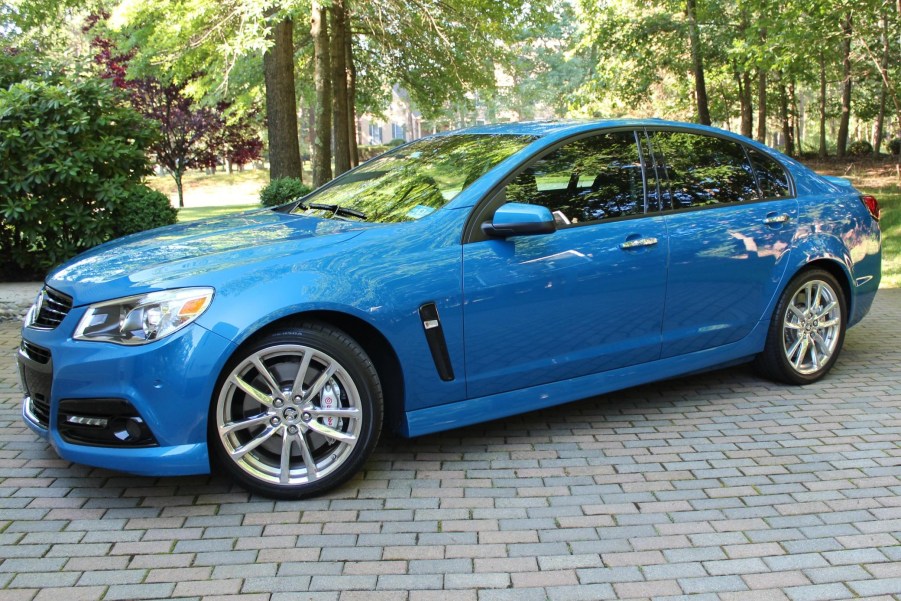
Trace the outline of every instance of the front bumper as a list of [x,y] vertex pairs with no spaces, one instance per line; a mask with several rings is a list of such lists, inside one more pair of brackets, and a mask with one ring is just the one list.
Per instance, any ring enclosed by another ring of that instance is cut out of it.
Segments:
[[[16,356],[24,391],[23,419],[32,430],[50,442],[60,457],[78,463],[136,474],[166,476],[208,473],[210,468],[206,441],[208,411],[218,375],[234,347],[230,341],[194,323],[164,340],[141,346],[124,346],[103,342],[76,341],[70,337],[84,310],[75,307],[56,329],[46,330],[24,327],[22,333],[24,344]],[[107,399],[118,399],[133,409],[152,434],[154,445],[102,445],[74,442],[61,435],[61,401],[69,406],[92,405]],[[40,350],[48,351],[45,358]]]

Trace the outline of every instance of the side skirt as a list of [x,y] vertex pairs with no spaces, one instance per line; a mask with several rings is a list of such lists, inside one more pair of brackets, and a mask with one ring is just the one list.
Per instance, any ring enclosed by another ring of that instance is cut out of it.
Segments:
[[401,434],[408,437],[415,437],[493,420],[553,406],[660,380],[719,368],[752,360],[763,349],[769,323],[769,319],[759,322],[744,339],[729,344],[688,354],[533,387],[480,397],[414,411],[406,412]]

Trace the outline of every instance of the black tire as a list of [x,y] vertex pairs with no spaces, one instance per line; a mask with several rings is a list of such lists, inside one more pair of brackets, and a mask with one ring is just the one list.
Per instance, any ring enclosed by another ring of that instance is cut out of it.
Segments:
[[755,367],[764,376],[777,381],[798,385],[812,383],[824,377],[832,367],[839,356],[843,343],[847,321],[847,302],[841,285],[832,274],[824,270],[813,268],[798,274],[783,291],[772,317],[764,350],[755,360]]
[[[301,499],[321,494],[342,484],[359,471],[377,443],[383,421],[383,396],[377,373],[365,351],[344,332],[322,323],[308,322],[263,336],[242,347],[223,369],[210,407],[208,437],[211,462],[253,493],[280,499]],[[295,382],[302,366],[305,370],[299,386]]]

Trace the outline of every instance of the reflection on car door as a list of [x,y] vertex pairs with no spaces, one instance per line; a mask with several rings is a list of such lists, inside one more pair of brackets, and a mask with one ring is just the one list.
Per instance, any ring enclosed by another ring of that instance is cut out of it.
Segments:
[[572,142],[528,165],[500,192],[506,199],[547,205],[558,219],[559,230],[550,234],[470,241],[463,248],[464,317],[467,396],[477,397],[580,376],[653,360],[659,356],[667,253],[664,217],[657,215],[645,216],[645,192],[634,132],[598,135]]
[[767,318],[764,311],[777,291],[785,271],[787,254],[796,228],[798,209],[795,198],[776,198],[765,200],[761,188],[767,196],[789,196],[787,181],[775,190],[752,165],[748,154],[739,143],[722,138],[681,132],[649,132],[661,182],[670,184],[661,194],[669,237],[670,253],[661,358],[719,346],[739,340],[748,334],[761,319]]

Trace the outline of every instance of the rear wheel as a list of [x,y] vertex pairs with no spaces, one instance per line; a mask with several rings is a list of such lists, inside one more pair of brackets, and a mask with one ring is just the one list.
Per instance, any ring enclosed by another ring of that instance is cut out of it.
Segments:
[[323,324],[309,323],[268,335],[239,352],[225,369],[211,410],[209,440],[212,459],[237,481],[250,490],[271,497],[298,499],[322,493],[346,481],[358,471],[375,446],[380,432],[383,412],[381,388],[373,364],[360,346],[343,332]]
[[846,327],[846,301],[840,284],[828,271],[813,269],[800,274],[790,282],[780,299],[771,322],[764,351],[758,356],[756,364],[765,375],[773,379],[794,384],[806,384],[820,379],[829,371],[837,359],[842,346]]

